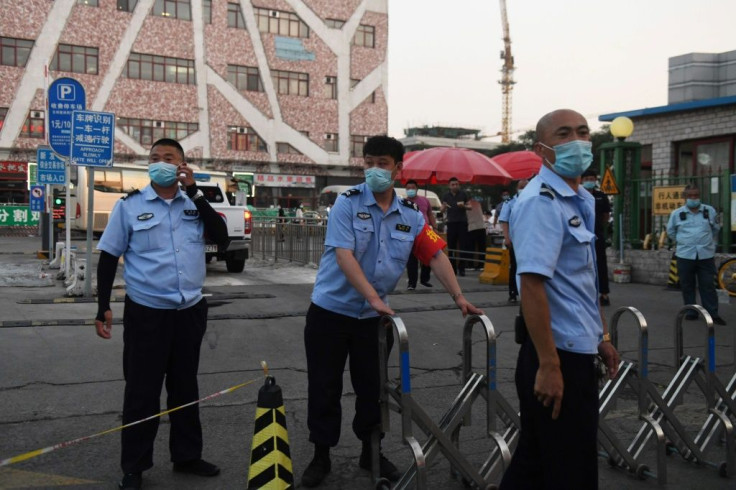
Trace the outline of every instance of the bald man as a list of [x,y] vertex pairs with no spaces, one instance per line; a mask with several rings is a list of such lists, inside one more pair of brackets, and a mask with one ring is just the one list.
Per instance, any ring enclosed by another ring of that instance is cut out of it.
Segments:
[[535,488],[564,489],[594,489],[598,487],[597,455],[598,390],[595,364],[596,354],[602,355],[611,379],[617,375],[619,356],[610,341],[606,323],[599,306],[594,227],[595,222],[594,199],[580,184],[582,174],[592,162],[589,128],[584,117],[575,111],[562,109],[550,113],[541,118],[537,126],[534,150],[544,161],[539,174],[528,184],[511,211],[509,227],[517,262],[517,277],[524,320],[518,326],[517,338],[521,343],[515,377],[521,412],[521,428],[519,444],[501,483],[501,489]]

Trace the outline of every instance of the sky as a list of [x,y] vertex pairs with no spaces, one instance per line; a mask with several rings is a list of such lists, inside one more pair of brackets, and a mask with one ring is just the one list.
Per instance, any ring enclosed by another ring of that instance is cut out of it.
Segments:
[[[598,115],[667,104],[668,57],[694,52],[717,53],[736,50],[736,0],[506,0],[512,51],[515,61],[512,118],[513,139],[534,126],[542,115],[559,108],[571,108],[584,115],[593,129],[599,128]],[[504,46],[499,0],[389,0],[389,86],[388,91],[389,135],[403,138],[405,129],[412,126],[439,125],[468,127],[481,130],[483,135],[495,135],[502,129],[501,54]],[[498,136],[488,140],[501,142]]]

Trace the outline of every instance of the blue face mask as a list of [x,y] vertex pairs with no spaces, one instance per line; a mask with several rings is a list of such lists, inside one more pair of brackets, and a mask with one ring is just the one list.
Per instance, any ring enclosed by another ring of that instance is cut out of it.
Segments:
[[551,164],[554,171],[562,177],[571,178],[579,177],[589,167],[593,160],[592,147],[592,143],[588,141],[578,140],[574,140],[563,144],[557,145],[552,148],[542,143],[541,145],[555,152],[555,163]]
[[149,165],[148,169],[151,180],[158,185],[164,187],[168,187],[172,185],[176,182],[177,174],[176,176],[177,165],[164,162],[157,162]]
[[407,189],[406,192],[408,198],[415,198],[417,195],[417,190],[413,189]]
[[694,209],[700,206],[701,202],[700,199],[686,199],[686,206],[691,209]]
[[594,181],[585,181],[583,182],[582,183],[583,187],[588,190],[592,190],[595,189],[596,186],[596,182]]
[[370,190],[374,192],[383,192],[390,188],[393,184],[392,172],[388,170],[376,167],[372,167],[364,170],[366,183]]

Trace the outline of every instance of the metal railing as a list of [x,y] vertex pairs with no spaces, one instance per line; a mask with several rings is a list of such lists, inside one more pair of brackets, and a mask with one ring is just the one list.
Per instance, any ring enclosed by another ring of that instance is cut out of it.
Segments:
[[253,256],[268,259],[296,262],[307,264],[311,263],[319,265],[323,252],[326,233],[326,222],[322,219],[299,219],[286,217],[266,218],[254,219],[253,223],[251,245]]

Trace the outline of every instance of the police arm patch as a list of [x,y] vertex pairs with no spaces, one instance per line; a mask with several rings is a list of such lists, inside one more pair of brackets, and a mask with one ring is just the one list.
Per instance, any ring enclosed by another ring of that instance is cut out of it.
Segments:
[[433,257],[446,246],[446,242],[425,223],[424,227],[415,239],[412,252],[419,261],[425,265],[429,265]]

